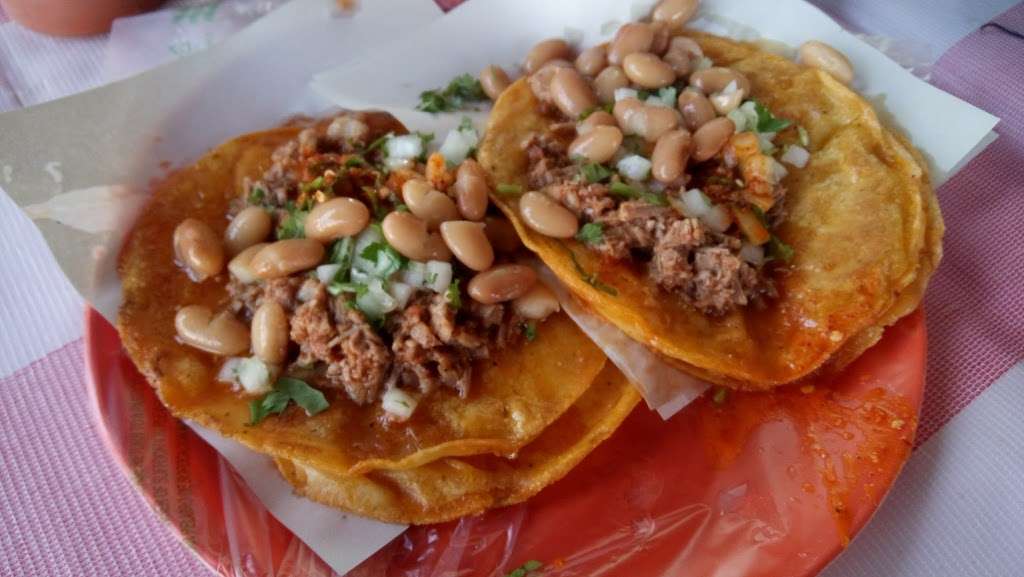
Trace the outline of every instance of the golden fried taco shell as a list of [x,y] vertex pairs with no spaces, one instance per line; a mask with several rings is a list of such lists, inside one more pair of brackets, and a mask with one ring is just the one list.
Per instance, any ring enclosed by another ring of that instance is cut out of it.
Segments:
[[536,439],[521,449],[515,458],[484,456],[440,459],[411,469],[376,471],[364,476],[349,476],[326,473],[300,461],[277,459],[278,468],[299,494],[316,501],[360,515],[391,522],[421,524],[442,522],[489,509],[522,502],[565,475],[599,444],[610,436],[641,399],[636,390],[619,371],[609,364],[577,402]]
[[[356,473],[385,468],[410,468],[445,456],[487,453],[511,454],[536,437],[578,399],[605,365],[605,356],[563,313],[555,314],[538,326],[536,340],[505,349],[495,358],[477,363],[468,398],[462,399],[452,390],[436,390],[422,401],[412,419],[402,426],[382,427],[380,403],[360,408],[340,392],[326,391],[331,407],[311,418],[294,405],[279,416],[270,416],[257,426],[248,426],[250,401],[216,380],[222,359],[177,342],[173,320],[178,307],[200,303],[218,311],[227,305],[226,272],[202,283],[193,283],[175,266],[171,235],[176,225],[188,216],[204,220],[219,234],[225,229],[229,202],[238,197],[243,179],[258,177],[268,166],[272,149],[294,137],[300,128],[285,128],[239,137],[213,150],[193,165],[174,173],[161,183],[123,248],[120,265],[124,301],[117,324],[126,350],[175,417],[189,419],[273,456],[303,460],[329,472]],[[394,122],[396,132],[405,130],[389,116],[379,122]]]
[[[758,50],[752,45],[695,33],[707,56],[746,74],[753,85],[752,96],[775,112],[809,131],[811,159],[805,169],[792,169],[785,180],[787,219],[776,232],[796,253],[787,271],[775,277],[780,295],[763,309],[743,307],[720,318],[707,317],[681,300],[658,289],[637,266],[605,260],[576,241],[548,238],[526,227],[518,215],[517,196],[495,195],[494,200],[514,223],[522,239],[584,303],[638,341],[647,345],[687,371],[711,381],[741,388],[764,389],[797,380],[816,370],[855,336],[880,324],[905,291],[918,279],[927,225],[923,196],[932,194],[925,169],[910,148],[881,125],[876,114],[864,99],[825,73]],[[506,90],[497,102],[479,155],[496,182],[526,185],[528,161],[523,144],[532,134],[546,130],[553,120],[541,114],[538,101],[522,79]],[[595,286],[587,276],[595,275],[605,286]]]

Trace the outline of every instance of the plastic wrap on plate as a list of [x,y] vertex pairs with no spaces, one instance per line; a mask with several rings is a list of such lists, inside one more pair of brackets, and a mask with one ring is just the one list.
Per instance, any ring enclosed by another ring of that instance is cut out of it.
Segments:
[[[883,341],[831,381],[785,389],[776,394],[736,393],[703,396],[666,423],[645,407],[638,407],[619,430],[566,477],[526,503],[445,524],[411,528],[349,573],[353,576],[439,577],[443,575],[505,575],[531,561],[545,575],[681,575],[812,575],[842,549],[883,498],[911,449],[923,387],[925,336],[922,314],[916,313],[889,329]],[[207,563],[222,575],[328,576],[333,572],[310,548],[272,517],[224,460],[184,425],[172,419],[117,345],[116,331],[95,312],[89,316],[87,349],[93,397],[108,443],[145,495]]]

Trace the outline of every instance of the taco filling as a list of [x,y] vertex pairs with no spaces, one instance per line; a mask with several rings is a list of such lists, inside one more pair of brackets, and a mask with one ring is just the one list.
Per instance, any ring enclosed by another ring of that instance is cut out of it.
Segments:
[[[464,398],[469,392],[474,362],[494,357],[501,349],[534,337],[539,322],[559,308],[553,293],[537,281],[533,270],[512,260],[520,244],[508,221],[488,215],[488,185],[483,171],[459,143],[476,142],[477,132],[467,122],[454,131],[441,151],[427,155],[428,134],[405,134],[375,121],[371,114],[347,113],[305,129],[273,152],[269,168],[257,180],[245,179],[241,196],[230,204],[223,249],[228,255],[227,307],[216,312],[199,305],[182,307],[174,318],[179,341],[225,357],[219,378],[256,397],[252,405],[252,423],[282,411],[291,399],[311,413],[327,405],[321,390],[338,390],[359,406],[380,403],[389,421],[407,421],[421,397],[445,386]],[[190,217],[177,226],[174,237],[176,261],[196,283],[217,273],[224,262],[219,239],[204,222]],[[216,339],[206,334],[218,324]]]
[[[750,98],[750,81],[739,71],[715,65],[692,38],[670,35],[663,22],[625,24],[611,42],[582,51],[572,65],[569,47],[562,52],[553,49],[554,39],[539,44],[526,60],[534,70],[528,83],[550,123],[524,142],[528,159],[527,192],[520,201],[521,218],[532,230],[558,238],[574,237],[604,258],[627,263],[642,270],[657,287],[710,316],[721,316],[739,307],[758,306],[777,296],[773,275],[793,252],[773,232],[785,218],[785,162],[802,168],[808,161],[804,132],[788,120],[774,116],[763,104]],[[550,226],[556,216],[568,224],[562,227]]]

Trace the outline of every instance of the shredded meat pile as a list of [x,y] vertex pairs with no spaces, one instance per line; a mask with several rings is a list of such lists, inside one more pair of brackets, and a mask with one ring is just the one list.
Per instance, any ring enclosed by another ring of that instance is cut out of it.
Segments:
[[440,387],[450,387],[463,396],[468,394],[471,381],[473,360],[488,358],[518,338],[523,320],[504,304],[486,305],[468,299],[458,312],[441,294],[421,294],[415,297],[404,310],[389,317],[386,333],[391,335],[391,344],[359,312],[352,309],[344,296],[331,297],[319,281],[301,276],[245,285],[233,279],[228,285],[233,310],[249,318],[266,298],[279,302],[290,315],[290,337],[298,346],[297,368],[317,367],[318,384],[323,387],[342,390],[355,402],[362,405],[372,403],[386,387],[400,384],[427,393]]
[[[607,184],[587,182],[581,178],[579,168],[568,159],[565,144],[550,135],[536,135],[527,143],[527,152],[530,163],[529,184],[532,189],[541,190],[577,215],[582,221],[599,223],[602,227],[601,241],[591,245],[592,249],[613,260],[632,259],[647,263],[648,273],[657,286],[681,297],[705,315],[721,315],[738,306],[743,306],[774,294],[773,284],[762,272],[739,257],[742,242],[738,238],[710,230],[699,220],[686,217],[671,207],[652,204],[642,200],[628,200],[613,196]],[[703,184],[719,201],[733,193],[732,188],[715,183],[730,182],[735,178],[732,169],[720,162],[700,177]]]

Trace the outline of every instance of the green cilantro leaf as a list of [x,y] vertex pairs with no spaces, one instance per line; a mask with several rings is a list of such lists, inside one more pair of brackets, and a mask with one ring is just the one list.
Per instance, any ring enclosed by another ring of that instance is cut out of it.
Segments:
[[750,207],[753,213],[757,216],[761,223],[765,228],[769,228],[769,222],[766,214],[761,208],[756,205],[751,204]]
[[385,242],[374,242],[365,247],[360,254],[361,259],[362,258],[376,263],[375,270],[376,274],[383,278],[389,277],[403,267],[409,260],[399,253],[391,246]]
[[277,228],[276,232],[278,240],[298,238],[304,238],[304,221],[309,211],[301,210],[290,203],[287,209],[288,213],[280,222]]
[[258,399],[254,399],[250,404],[250,420],[249,425],[255,425],[259,423],[271,414],[281,414],[290,402],[294,402],[312,416],[328,408],[329,404],[322,392],[310,386],[305,382],[299,379],[288,377],[281,377],[275,384],[274,390]]
[[358,166],[364,166],[369,165],[365,158],[361,155],[353,155],[346,159],[344,165],[346,168],[350,168]]
[[574,267],[577,273],[586,283],[601,291],[613,296],[617,296],[618,292],[615,288],[601,281],[596,273],[587,271],[578,260],[575,252],[570,249],[568,249]]
[[775,117],[768,108],[759,102],[755,101],[755,109],[758,118],[757,121],[756,131],[760,133],[773,132],[778,132],[790,126],[792,122],[786,119]]
[[253,185],[250,190],[248,197],[248,204],[253,205],[262,205],[266,197],[266,191],[262,187],[257,185]]
[[588,222],[580,228],[575,237],[579,241],[585,244],[592,245],[596,245],[603,241],[603,225],[600,223],[592,222]]
[[344,282],[348,279],[354,256],[354,248],[355,242],[353,237],[346,237],[336,241],[332,246],[329,255],[329,263],[336,264],[341,266],[338,272],[332,280],[330,284],[338,282]]
[[457,76],[443,89],[436,89],[424,91],[420,95],[420,101],[416,108],[423,111],[433,113],[448,112],[465,108],[468,103],[482,101],[487,98],[478,79],[467,73]]
[[319,176],[301,186],[301,192],[309,192],[323,189],[325,184],[324,176]]
[[460,279],[456,279],[451,282],[445,292],[445,300],[453,309],[458,310],[462,307],[461,294],[459,289]]
[[638,186],[632,186],[620,181],[610,183],[609,192],[612,194],[623,198],[641,200],[653,205],[662,206],[668,206],[668,201],[665,195],[657,193],[651,192]]
[[471,131],[475,132],[475,127],[471,119],[467,116],[463,116],[457,129],[459,131],[463,131],[467,132]]
[[543,567],[543,563],[536,560],[529,560],[522,565],[514,569],[504,577],[525,577],[529,574]]
[[395,212],[410,212],[410,211],[409,207],[405,204],[403,203],[399,203],[394,208]]
[[612,170],[602,164],[596,163],[588,163],[581,165],[580,172],[587,182],[592,183],[598,183],[606,181],[614,174]]
[[535,323],[529,322],[531,323],[524,323],[521,325],[521,329],[525,338],[529,342],[535,341],[536,335],[536,327]]
[[516,184],[500,183],[496,187],[496,192],[501,195],[517,195],[523,193],[522,186]]
[[364,294],[368,291],[368,287],[364,284],[353,282],[344,282],[337,281],[330,283],[327,287],[327,291],[334,296],[337,296],[343,293],[353,293],[357,296]]
[[[388,139],[392,138],[395,134],[393,132],[389,132],[379,137],[372,142],[363,150],[362,155],[364,157],[369,154],[377,150],[377,149],[381,149]],[[384,150],[385,154],[386,154],[386,149]]]
[[429,133],[416,131],[414,134],[419,137],[422,143],[422,147],[423,151],[417,159],[422,162],[426,160],[428,155],[428,148],[429,144],[433,141],[435,137],[434,133],[430,132]]
[[786,263],[789,263],[795,255],[795,251],[793,247],[783,242],[780,238],[773,234],[770,238],[769,242],[768,251],[769,259],[774,260],[780,260]]

